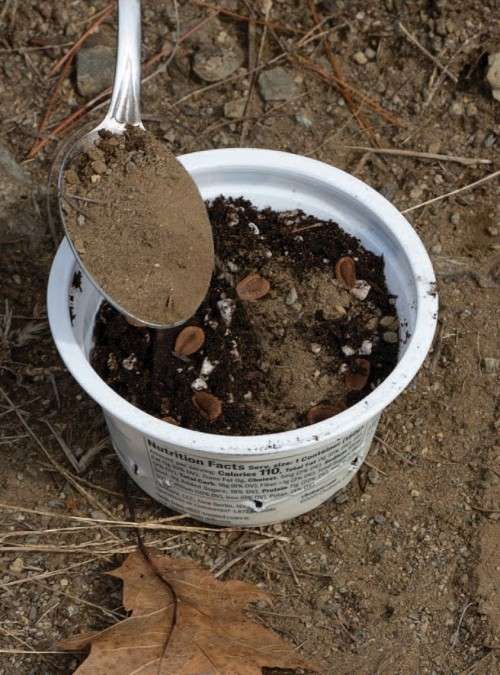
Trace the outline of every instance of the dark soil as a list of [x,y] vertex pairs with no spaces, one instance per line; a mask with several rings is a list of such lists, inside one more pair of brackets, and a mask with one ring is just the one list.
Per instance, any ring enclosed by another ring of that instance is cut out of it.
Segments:
[[63,206],[71,239],[86,268],[109,297],[128,314],[150,325],[173,325],[192,316],[206,293],[213,270],[213,245],[208,217],[204,204],[192,179],[168,148],[151,134],[130,126],[122,136],[102,131],[96,143],[77,156],[65,172]]
[[[302,426],[311,407],[320,404],[332,405],[337,412],[352,405],[365,396],[389,374],[397,362],[398,347],[397,340],[398,326],[394,303],[386,288],[383,259],[364,249],[360,242],[331,221],[320,221],[299,211],[278,213],[270,209],[259,211],[247,200],[219,197],[207,206],[215,239],[216,269],[207,297],[189,324],[201,327],[205,333],[205,343],[200,350],[188,357],[179,358],[174,351],[175,340],[181,329],[160,334],[156,331],[132,326],[109,304],[103,303],[97,319],[92,364],[103,379],[122,397],[151,414],[191,429],[223,434],[244,435],[281,431]],[[370,291],[364,300],[354,297],[335,276],[335,264],[342,256],[350,256],[355,262],[357,279],[369,283]],[[240,300],[235,289],[241,279],[256,271],[271,283],[271,290],[266,296],[254,302]],[[194,391],[206,390],[222,401],[222,414],[214,421],[207,420],[193,403]],[[365,386],[354,392],[345,378],[358,370],[360,357],[370,362],[370,373]]]

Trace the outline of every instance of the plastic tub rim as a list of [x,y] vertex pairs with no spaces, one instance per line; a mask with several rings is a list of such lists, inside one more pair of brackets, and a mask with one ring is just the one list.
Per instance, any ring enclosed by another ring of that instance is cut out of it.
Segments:
[[385,409],[410,383],[420,368],[432,343],[437,321],[437,300],[433,267],[424,245],[406,218],[383,196],[355,177],[337,168],[316,160],[284,152],[271,150],[231,148],[231,149],[201,151],[179,157],[187,170],[194,174],[216,169],[251,168],[260,171],[271,169],[295,174],[337,189],[351,196],[382,221],[405,252],[413,274],[417,302],[415,327],[408,339],[405,352],[395,368],[383,382],[358,403],[332,418],[315,424],[287,431],[251,436],[229,436],[189,430],[160,420],[132,405],[112,390],[99,376],[89,363],[74,336],[68,308],[68,292],[73,277],[75,260],[67,240],[63,240],[54,259],[50,274],[47,297],[49,323],[56,346],[67,368],[80,385],[106,412],[148,436],[191,450],[239,455],[275,452],[287,452],[336,437],[365,424]]

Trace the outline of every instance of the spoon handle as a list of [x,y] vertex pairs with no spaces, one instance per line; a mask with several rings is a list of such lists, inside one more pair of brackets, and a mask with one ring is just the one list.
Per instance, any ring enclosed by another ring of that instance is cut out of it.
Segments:
[[141,72],[141,0],[119,0],[118,44],[117,57],[111,103],[104,122],[115,122],[122,125],[142,126],[140,108]]

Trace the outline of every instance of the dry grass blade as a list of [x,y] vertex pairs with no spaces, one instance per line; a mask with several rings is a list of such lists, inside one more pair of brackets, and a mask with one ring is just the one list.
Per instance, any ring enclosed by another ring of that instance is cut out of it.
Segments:
[[414,35],[410,33],[404,25],[400,22],[398,22],[399,27],[408,40],[413,44],[426,56],[455,84],[458,82],[458,78],[452,73],[432,54],[420,43]]
[[0,392],[4,398],[14,410],[19,420],[28,433],[42,451],[54,468],[86,499],[92,507],[105,513],[113,519],[113,514],[95,497],[93,496],[76,481],[71,474],[66,471],[50,454],[40,439],[28,423],[10,398],[0,385]]
[[500,177],[500,170],[498,170],[480,179],[462,187],[451,191],[442,195],[432,198],[421,203],[401,211],[402,214],[408,213],[428,205],[442,200],[459,193],[475,188],[482,184]]
[[488,165],[492,163],[492,160],[480,158],[470,158],[453,155],[448,155],[391,148],[373,148],[364,146],[350,145],[342,145],[341,147],[348,149],[356,150],[369,153],[385,155],[400,156],[419,159],[452,162],[460,164],[464,166],[474,166],[480,164]]
[[288,538],[283,536],[239,528],[223,528],[196,526],[181,526],[169,524],[170,522],[176,520],[179,516],[174,516],[170,518],[153,521],[141,521],[137,522],[101,519],[79,516],[73,516],[69,514],[30,508],[17,505],[4,503],[0,502],[0,510],[15,512],[28,513],[53,518],[73,521],[82,523],[104,525],[115,528],[174,531],[185,532],[252,532],[261,536],[279,541],[288,542]]

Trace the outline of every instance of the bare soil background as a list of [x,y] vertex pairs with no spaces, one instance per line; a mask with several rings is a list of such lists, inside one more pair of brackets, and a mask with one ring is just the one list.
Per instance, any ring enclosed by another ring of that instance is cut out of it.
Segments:
[[[326,674],[497,673],[500,643],[500,460],[498,399],[498,201],[498,179],[407,213],[431,253],[439,275],[440,324],[434,347],[416,381],[385,413],[367,464],[347,490],[308,515],[268,529],[276,538],[258,549],[259,532],[149,532],[145,539],[174,555],[191,556],[223,576],[259,583],[274,596],[273,608],[257,610],[258,619],[290,640],[305,655],[323,659]],[[3,461],[0,483],[0,674],[71,673],[83,656],[51,653],[57,640],[89,628],[108,626],[122,614],[119,583],[104,576],[135,543],[132,529],[102,526],[98,520],[126,520],[118,461],[110,447],[99,411],[74,382],[57,357],[46,323],[45,289],[54,247],[46,222],[44,185],[55,150],[54,141],[32,160],[26,161],[57,77],[48,76],[53,65],[92,23],[105,2],[4,0],[0,13],[0,441]],[[275,1],[261,51],[262,29],[221,13],[183,42],[166,70],[161,67],[144,85],[144,116],[149,129],[169,142],[176,153],[241,144],[279,149],[315,157],[358,175],[404,210],[492,174],[498,154],[499,108],[484,81],[486,54],[500,50],[500,34],[494,1],[455,3],[437,0],[372,2],[328,0],[315,4],[323,16],[333,15],[319,30],[330,30],[333,48],[347,83],[401,120],[401,126],[391,125],[356,96],[357,122],[337,88],[307,66],[312,62],[331,75],[320,38],[298,49],[297,42],[315,25],[306,0]],[[81,61],[65,73],[55,111],[44,134],[93,96],[89,62]],[[159,52],[176,23],[173,3],[144,1],[144,58]],[[260,66],[282,53],[279,98],[274,100],[265,77],[256,83],[248,106],[249,58]],[[377,154],[347,147],[374,144],[390,148],[489,160],[490,164]],[[178,3],[182,34],[212,11],[188,1]],[[170,514],[138,491],[134,493],[137,520],[159,519]],[[94,448],[100,449],[87,471],[78,476],[62,450],[67,445],[77,457]],[[223,64],[226,72],[238,64],[230,82],[209,84],[222,45],[233,61]],[[217,7],[263,19],[257,3],[218,0]],[[91,39],[109,58],[112,19]],[[76,532],[64,515],[89,517],[86,529]],[[371,126],[370,137],[359,127],[360,116]],[[50,515],[21,512],[21,508],[44,511]],[[247,121],[233,117],[245,108]]]

